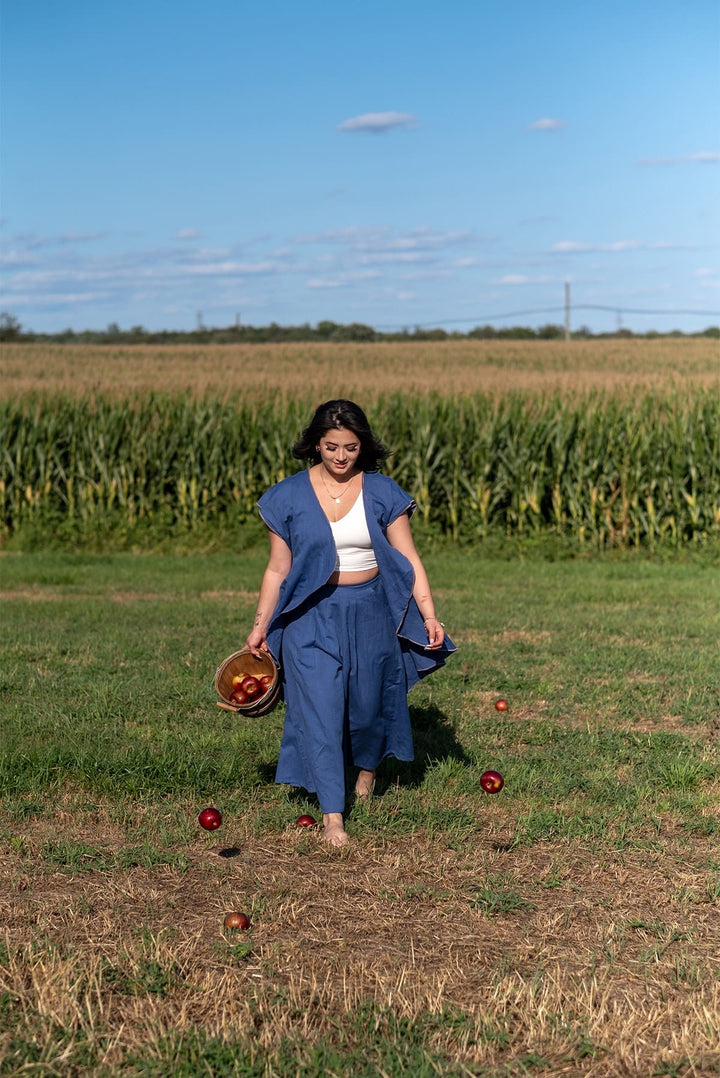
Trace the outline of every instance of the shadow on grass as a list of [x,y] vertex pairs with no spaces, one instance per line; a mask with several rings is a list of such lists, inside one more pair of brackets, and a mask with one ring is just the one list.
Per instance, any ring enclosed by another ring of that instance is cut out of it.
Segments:
[[413,735],[415,758],[410,763],[388,758],[379,769],[375,792],[379,797],[389,788],[398,785],[416,789],[422,785],[428,772],[441,761],[453,761],[465,765],[472,765],[472,761],[457,738],[452,724],[445,713],[434,705],[410,707],[410,712]]
[[[452,725],[445,713],[433,705],[422,707],[410,707],[415,755],[414,761],[407,762],[388,757],[379,766],[374,793],[375,797],[381,797],[390,788],[395,789],[398,785],[410,788],[416,788],[422,785],[429,770],[441,761],[452,760],[464,765],[472,765],[473,762],[457,739]],[[265,762],[258,765],[257,771],[262,781],[269,784],[275,783],[276,762]],[[288,795],[292,802],[305,803],[311,795],[300,789],[292,789]],[[356,769],[350,768],[348,775],[347,787],[350,791],[354,785]]]

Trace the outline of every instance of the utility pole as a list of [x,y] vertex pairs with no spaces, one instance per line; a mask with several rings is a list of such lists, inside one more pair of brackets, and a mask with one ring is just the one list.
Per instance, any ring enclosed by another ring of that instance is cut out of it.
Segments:
[[570,285],[567,281],[564,286],[565,290],[565,340],[570,341]]

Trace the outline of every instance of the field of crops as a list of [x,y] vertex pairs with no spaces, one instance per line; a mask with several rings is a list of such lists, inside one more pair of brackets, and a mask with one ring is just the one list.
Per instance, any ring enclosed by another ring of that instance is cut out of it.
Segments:
[[[0,541],[22,546],[54,540],[71,544],[148,546],[167,536],[191,544],[221,541],[255,519],[254,502],[266,487],[298,468],[290,447],[321,398],[352,395],[365,404],[376,431],[393,452],[385,468],[418,500],[418,521],[431,533],[473,543],[495,536],[528,538],[547,534],[597,550],[611,547],[704,544],[720,536],[720,379],[714,341],[644,342],[541,343],[396,345],[212,348],[206,356],[183,349],[76,349],[56,345],[44,354],[44,375],[39,380],[37,347],[17,345],[4,356],[5,391],[15,383],[17,392],[0,401]],[[269,390],[268,371],[279,372],[277,393]],[[219,363],[225,364],[223,392],[217,383]],[[408,382],[425,387],[415,394],[402,387]]]
[[18,399],[29,394],[103,395],[115,398],[157,391],[216,397],[239,394],[264,398],[303,397],[317,401],[342,396],[368,403],[380,396],[394,393],[458,395],[481,393],[502,394],[508,391],[582,393],[592,390],[617,393],[700,387],[720,389],[720,342],[711,338],[660,338],[559,341],[479,341],[270,344],[265,345],[149,346],[83,345],[42,343],[5,344],[0,351],[0,398]]

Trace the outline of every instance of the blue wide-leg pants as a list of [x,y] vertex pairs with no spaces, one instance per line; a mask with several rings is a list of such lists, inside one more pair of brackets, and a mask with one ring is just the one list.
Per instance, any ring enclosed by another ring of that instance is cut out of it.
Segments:
[[405,761],[414,759],[407,697],[407,682],[401,650],[379,576],[366,583],[355,585],[326,585],[305,604],[283,629],[282,660],[286,712],[275,782],[295,785],[317,794],[323,813],[343,812],[346,799],[346,769],[351,765],[368,770],[375,769],[382,758],[389,755]]

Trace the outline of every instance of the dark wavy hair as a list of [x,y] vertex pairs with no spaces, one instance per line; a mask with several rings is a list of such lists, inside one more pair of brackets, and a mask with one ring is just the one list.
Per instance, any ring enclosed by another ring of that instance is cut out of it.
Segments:
[[321,458],[317,448],[318,442],[329,430],[338,429],[350,430],[357,436],[361,446],[358,462],[360,469],[364,471],[376,471],[379,462],[388,456],[390,451],[376,438],[362,409],[352,401],[341,399],[328,401],[318,406],[309,425],[303,430],[300,437],[291,450],[295,458],[318,463]]

